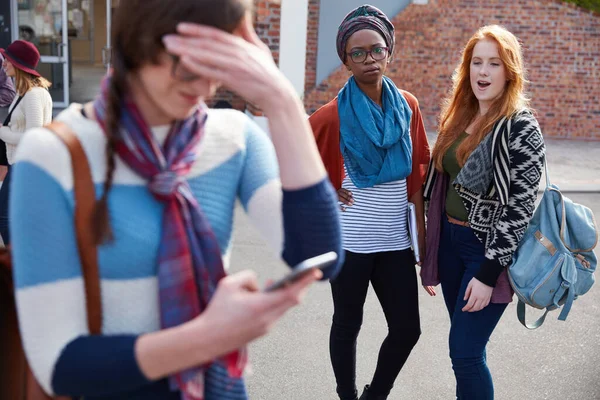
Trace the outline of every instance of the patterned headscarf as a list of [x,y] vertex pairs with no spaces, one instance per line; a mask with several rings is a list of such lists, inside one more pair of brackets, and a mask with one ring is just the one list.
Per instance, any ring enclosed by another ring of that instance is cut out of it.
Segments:
[[370,5],[363,5],[350,12],[344,19],[339,27],[336,41],[339,58],[345,63],[346,59],[346,45],[349,38],[358,31],[368,29],[380,33],[385,40],[390,53],[393,54],[395,42],[394,26],[388,18],[382,11],[375,7]]

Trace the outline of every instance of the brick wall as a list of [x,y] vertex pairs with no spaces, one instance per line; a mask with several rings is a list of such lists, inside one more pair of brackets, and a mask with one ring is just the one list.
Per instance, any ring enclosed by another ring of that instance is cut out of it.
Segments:
[[281,12],[281,0],[255,0],[255,28],[259,37],[268,45],[272,53],[276,63],[278,63],[279,59],[280,32]]
[[320,10],[320,0],[309,0],[307,36],[306,65],[306,70],[305,93],[309,92],[311,90],[316,86],[316,82],[318,47],[318,39]]
[[[254,24],[258,35],[269,47],[273,55],[275,62],[278,63],[279,57],[280,33],[281,9],[281,0],[254,0],[254,11],[255,19]],[[206,102],[209,106],[213,106],[219,101],[226,101],[232,105],[234,109],[244,110],[248,107],[245,101],[228,90],[220,89],[213,98]],[[255,112],[254,108],[248,104],[250,111]]]
[[[549,137],[576,139],[600,140],[600,15],[557,0],[515,0],[509,3],[503,0],[431,0],[425,5],[411,5],[393,19],[397,32],[397,54],[387,73],[399,86],[415,94],[419,100],[427,130],[435,130],[441,103],[451,87],[451,77],[454,69],[460,60],[460,52],[473,33],[481,26],[488,24],[501,24],[517,35],[524,43],[524,52],[530,83],[528,91],[545,135]],[[350,75],[343,67],[306,94],[305,103],[308,112],[312,112],[335,96]]]

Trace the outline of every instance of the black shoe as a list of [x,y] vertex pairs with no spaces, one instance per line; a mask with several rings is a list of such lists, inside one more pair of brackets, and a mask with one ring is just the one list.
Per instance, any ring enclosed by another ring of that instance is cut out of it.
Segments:
[[359,399],[360,400],[387,400],[387,395],[377,395],[369,394],[370,385],[366,385],[362,394]]
[[354,390],[354,394],[350,395],[340,395],[338,391],[339,400],[358,400],[358,394],[355,388]]

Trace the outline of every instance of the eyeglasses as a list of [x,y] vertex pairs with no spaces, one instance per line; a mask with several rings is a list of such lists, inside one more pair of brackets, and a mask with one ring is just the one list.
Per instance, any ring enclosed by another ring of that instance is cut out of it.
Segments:
[[189,71],[185,66],[181,65],[179,57],[174,55],[170,55],[172,59],[173,63],[172,69],[171,73],[173,78],[182,82],[191,82],[196,80],[201,77]]
[[376,47],[369,51],[360,49],[347,53],[351,57],[352,62],[357,63],[361,63],[365,62],[369,54],[375,61],[380,61],[388,57],[389,49],[386,47]]

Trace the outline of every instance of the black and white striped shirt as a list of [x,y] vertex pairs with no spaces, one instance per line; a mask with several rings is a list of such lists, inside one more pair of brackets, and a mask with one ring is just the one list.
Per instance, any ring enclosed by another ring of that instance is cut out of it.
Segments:
[[348,175],[344,165],[346,175],[341,187],[348,190],[353,194],[354,206],[346,206],[340,203],[345,211],[341,213],[343,244],[344,249],[356,253],[369,253],[404,250],[411,246],[407,225],[408,215],[408,200],[406,179],[385,183],[362,189],[356,187]]

